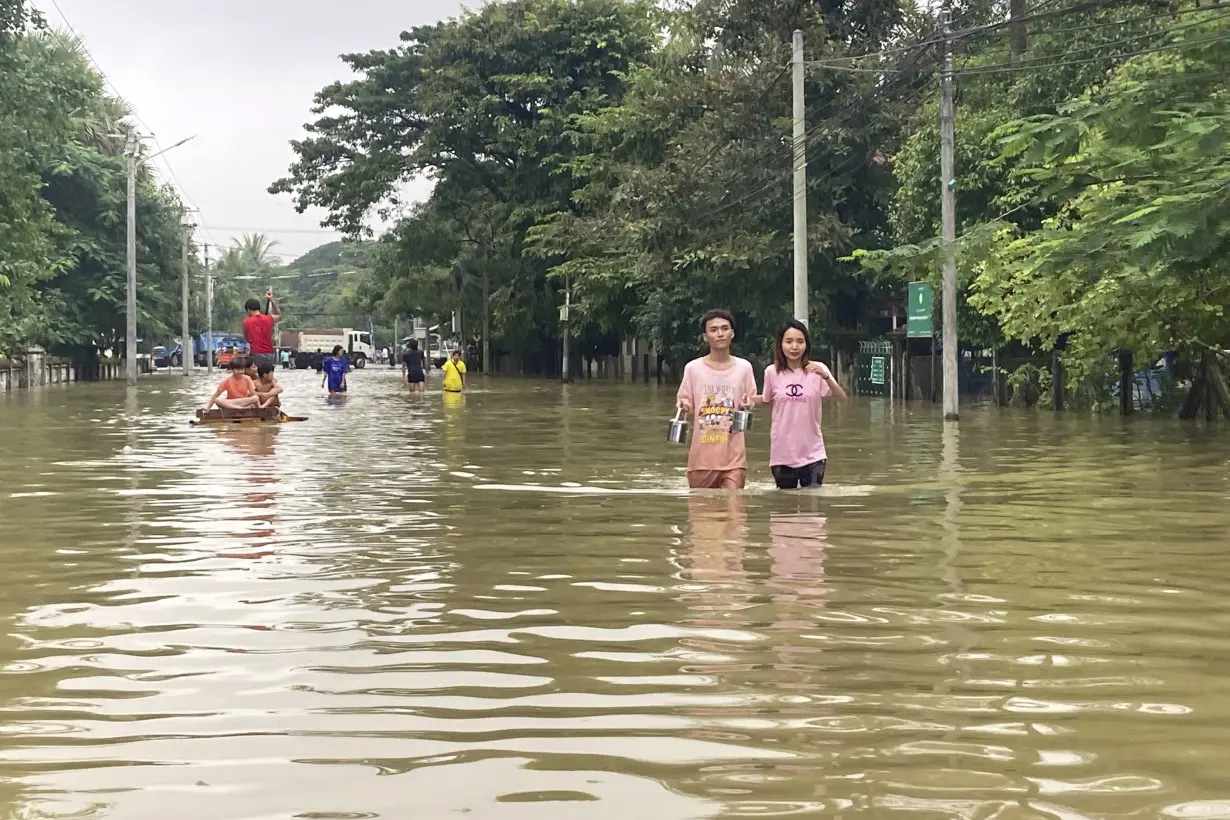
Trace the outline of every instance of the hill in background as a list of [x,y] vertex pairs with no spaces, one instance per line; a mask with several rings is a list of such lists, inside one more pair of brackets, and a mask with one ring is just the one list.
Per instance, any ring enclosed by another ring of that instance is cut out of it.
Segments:
[[367,327],[368,312],[363,306],[358,293],[365,272],[370,266],[368,244],[336,241],[313,248],[287,265],[282,275],[290,278],[279,278],[275,292],[285,317],[280,324],[283,328],[300,327],[329,327],[336,326]]

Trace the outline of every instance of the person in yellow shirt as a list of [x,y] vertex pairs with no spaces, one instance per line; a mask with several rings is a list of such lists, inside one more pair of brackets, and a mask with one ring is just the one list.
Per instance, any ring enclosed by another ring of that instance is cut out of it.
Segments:
[[450,359],[446,361],[441,369],[444,378],[443,385],[443,390],[452,393],[459,393],[463,391],[466,385],[465,375],[467,371],[465,363],[461,359],[460,350],[455,348],[452,352]]

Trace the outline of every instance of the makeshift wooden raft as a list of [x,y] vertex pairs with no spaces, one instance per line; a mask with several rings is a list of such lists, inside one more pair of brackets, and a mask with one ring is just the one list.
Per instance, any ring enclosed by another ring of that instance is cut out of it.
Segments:
[[278,408],[263,408],[223,409],[219,408],[207,411],[197,410],[197,419],[191,423],[195,425],[248,424],[274,424],[290,422],[306,421],[308,417],[295,417],[287,415]]

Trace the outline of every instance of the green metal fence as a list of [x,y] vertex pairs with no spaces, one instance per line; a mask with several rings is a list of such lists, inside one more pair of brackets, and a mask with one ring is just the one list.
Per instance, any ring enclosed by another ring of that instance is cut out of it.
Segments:
[[859,342],[856,366],[856,391],[858,395],[890,397],[891,393],[891,383],[893,376],[893,346],[891,342],[883,340],[873,340]]

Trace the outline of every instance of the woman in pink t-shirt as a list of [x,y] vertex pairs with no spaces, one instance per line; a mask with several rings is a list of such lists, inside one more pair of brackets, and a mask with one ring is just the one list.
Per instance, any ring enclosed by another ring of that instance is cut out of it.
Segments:
[[772,419],[770,439],[770,466],[778,488],[785,489],[823,485],[827,456],[821,428],[823,398],[832,395],[842,402],[846,399],[846,393],[825,364],[809,361],[810,339],[806,326],[796,320],[790,320],[778,331],[774,352],[774,363],[765,370],[762,401],[772,406]]

